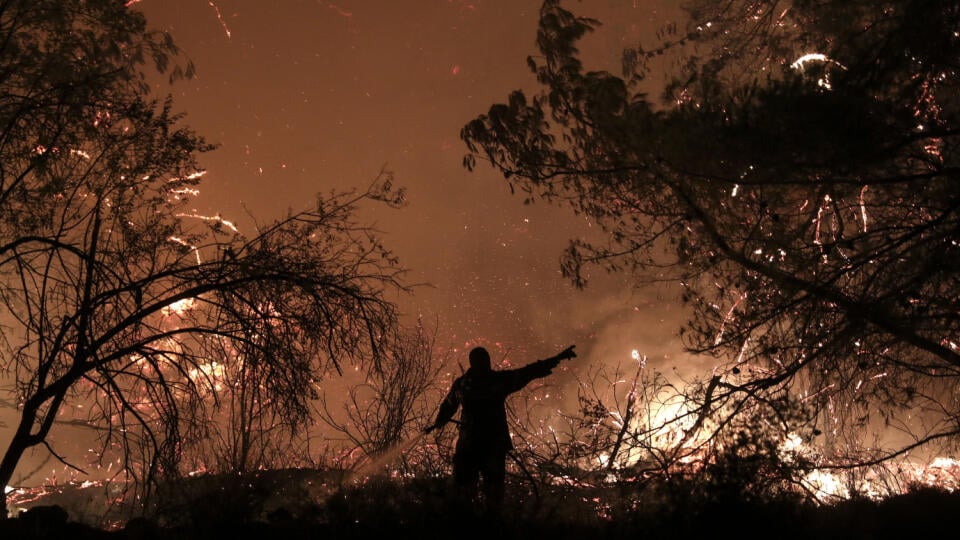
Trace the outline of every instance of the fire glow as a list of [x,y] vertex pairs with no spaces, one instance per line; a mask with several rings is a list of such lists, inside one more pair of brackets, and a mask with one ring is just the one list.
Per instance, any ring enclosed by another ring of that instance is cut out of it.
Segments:
[[[587,488],[598,488],[620,484],[632,474],[631,470],[642,463],[645,449],[655,448],[664,449],[680,447],[689,450],[682,466],[696,471],[704,442],[687,434],[695,428],[692,413],[683,399],[658,395],[656,404],[638,414],[641,397],[640,378],[646,366],[647,357],[634,348],[629,355],[636,368],[635,380],[617,379],[614,384],[632,384],[628,397],[638,408],[628,415],[616,410],[609,410],[608,420],[618,429],[631,429],[641,432],[653,425],[661,427],[648,433],[645,447],[633,446],[624,448],[611,462],[611,452],[603,452],[584,460],[582,470],[601,474],[589,474],[580,479],[564,475],[548,475],[548,481],[553,484]],[[801,480],[803,486],[819,503],[827,504],[857,496],[878,500],[905,492],[909,488],[919,486],[933,487],[950,492],[960,489],[960,461],[947,457],[938,457],[925,463],[905,461],[860,470],[855,477],[826,467],[812,471]],[[133,492],[126,481],[114,475],[114,480],[87,480],[75,469],[64,467],[62,471],[54,471],[41,485],[33,487],[6,486],[10,511],[14,512],[73,493],[102,490],[104,508],[121,503],[131,503],[126,499]],[[411,452],[424,441],[421,433],[406,439],[377,456],[359,460],[345,482],[363,482],[367,477],[386,470],[391,478],[408,478],[411,474],[389,468],[402,455],[407,462],[422,458],[426,454]],[[236,366],[214,361],[200,364],[188,374],[192,380],[211,386],[210,399],[217,399],[214,394],[229,391],[232,369],[242,369],[242,360],[238,358]],[[814,455],[816,450],[807,447],[798,435],[789,435],[781,444],[782,455]],[[601,498],[594,500],[599,518],[608,515],[609,505]],[[202,464],[188,474],[191,478],[212,472]],[[557,437],[557,432],[551,428],[544,431],[546,437]],[[427,445],[420,452],[435,452],[438,448]],[[187,311],[192,304],[186,301],[181,307]],[[85,499],[94,500],[97,496],[83,495]],[[67,479],[58,481],[57,472]]]

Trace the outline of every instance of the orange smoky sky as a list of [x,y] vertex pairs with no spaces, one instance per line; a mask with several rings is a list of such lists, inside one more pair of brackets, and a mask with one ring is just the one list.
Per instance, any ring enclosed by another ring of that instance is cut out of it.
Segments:
[[[407,192],[408,206],[399,210],[370,206],[360,218],[382,231],[384,240],[409,270],[407,282],[422,285],[397,300],[408,323],[421,316],[428,328],[436,327],[435,347],[461,365],[466,363],[464,349],[480,344],[516,364],[548,356],[574,343],[579,356],[568,368],[577,371],[598,363],[631,362],[634,349],[660,369],[695,370],[693,359],[683,354],[676,334],[683,315],[673,288],[635,289],[627,276],[594,272],[587,290],[577,290],[560,275],[559,258],[569,239],[599,234],[589,221],[544,203],[525,205],[496,171],[481,164],[472,174],[461,166],[466,150],[458,135],[462,126],[516,89],[535,92],[535,80],[525,60],[538,52],[535,44],[540,0],[274,0],[131,0],[128,8],[144,12],[150,28],[168,31],[197,70],[196,78],[171,84],[156,82],[158,97],[171,93],[185,123],[219,147],[200,158],[207,173],[193,202],[198,213],[223,216],[249,235],[255,224],[310,205],[317,193],[365,187],[385,168]],[[657,29],[679,18],[676,3],[668,0],[568,0],[564,7],[601,21],[602,26],[581,44],[587,68],[618,72],[623,48],[654,42]]]
[[[559,258],[568,238],[596,234],[588,221],[542,203],[526,207],[497,172],[482,165],[472,174],[461,167],[465,148],[459,138],[460,127],[517,88],[533,91],[535,81],[525,62],[534,54],[540,0],[323,1],[319,0],[141,0],[130,7],[144,12],[151,27],[169,31],[199,72],[195,79],[156,87],[159,93],[173,92],[176,108],[185,112],[187,123],[220,147],[201,158],[207,174],[195,204],[201,213],[219,213],[243,226],[249,215],[262,222],[309,203],[317,192],[365,186],[386,168],[407,191],[409,204],[405,209],[370,208],[363,218],[376,226],[409,272],[408,282],[427,284],[399,300],[404,313],[437,328],[437,347],[456,349],[478,344],[497,344],[517,362],[548,355],[573,342],[583,358],[593,352],[629,356],[637,348],[653,360],[679,351],[674,338],[680,313],[669,291],[633,290],[626,277],[598,274],[585,292],[576,290],[559,273]],[[673,2],[632,0],[567,1],[566,8],[602,21],[600,29],[583,44],[589,67],[618,71],[622,48],[653,41],[656,29],[680,16]]]

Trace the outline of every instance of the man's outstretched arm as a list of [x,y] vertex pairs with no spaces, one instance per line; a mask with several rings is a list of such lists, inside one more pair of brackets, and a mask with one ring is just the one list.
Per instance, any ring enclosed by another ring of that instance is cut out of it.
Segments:
[[514,376],[509,389],[511,393],[522,388],[534,379],[545,377],[551,374],[553,369],[556,368],[561,360],[573,358],[577,356],[574,351],[575,345],[571,345],[559,353],[551,357],[533,362],[512,372]]

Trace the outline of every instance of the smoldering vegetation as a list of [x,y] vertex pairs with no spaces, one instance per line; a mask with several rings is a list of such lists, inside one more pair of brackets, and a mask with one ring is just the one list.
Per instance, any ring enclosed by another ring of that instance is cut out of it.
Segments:
[[240,475],[211,475],[185,479],[160,488],[152,502],[135,513],[118,498],[101,514],[93,514],[95,501],[103,501],[110,489],[66,486],[20,508],[18,516],[0,522],[0,535],[4,538],[146,539],[267,538],[541,538],[557,540],[591,538],[707,538],[713,536],[743,538],[790,538],[899,539],[954,529],[960,524],[960,493],[929,486],[912,486],[901,494],[879,499],[857,496],[828,503],[816,503],[806,497],[737,491],[754,481],[748,478],[727,478],[725,485],[714,478],[692,477],[675,481],[639,482],[613,482],[596,485],[535,484],[521,476],[510,476],[505,507],[497,516],[483,513],[476,504],[468,504],[455,498],[447,476],[402,477],[380,474],[354,480],[342,472],[291,469]]

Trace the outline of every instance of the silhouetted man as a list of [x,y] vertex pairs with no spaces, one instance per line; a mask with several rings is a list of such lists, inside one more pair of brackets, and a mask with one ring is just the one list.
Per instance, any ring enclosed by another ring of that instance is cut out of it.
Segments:
[[517,369],[496,371],[492,370],[489,353],[482,347],[473,348],[469,354],[470,367],[463,375],[456,379],[441,405],[434,424],[426,428],[427,433],[442,427],[451,420],[458,408],[462,408],[459,425],[459,435],[456,445],[453,467],[454,482],[466,498],[472,499],[477,491],[478,480],[482,479],[483,492],[487,511],[498,512],[504,496],[505,464],[507,453],[513,448],[506,417],[505,400],[511,394],[521,389],[535,379],[548,376],[561,360],[577,357],[571,345],[553,357],[537,361]]

